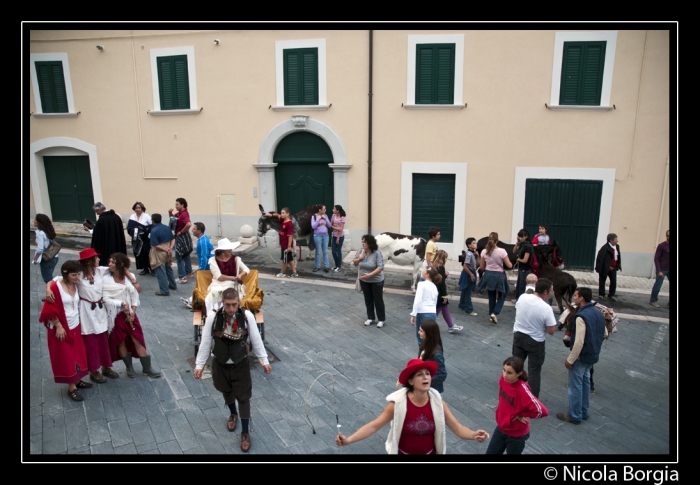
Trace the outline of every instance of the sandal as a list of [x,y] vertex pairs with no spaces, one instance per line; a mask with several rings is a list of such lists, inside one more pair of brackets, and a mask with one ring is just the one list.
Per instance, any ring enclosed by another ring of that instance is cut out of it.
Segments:
[[[76,383],[76,387],[78,388],[85,389],[91,388],[94,386],[91,383],[85,382],[81,380]],[[96,380],[96,382],[101,382],[98,380]],[[92,380],[92,376],[91,374],[91,378]]]
[[72,390],[69,390],[68,394],[71,399],[78,402],[83,401],[83,397],[80,393],[76,386],[76,388]]
[[187,277],[184,278],[179,281],[180,284],[186,284],[188,281]]

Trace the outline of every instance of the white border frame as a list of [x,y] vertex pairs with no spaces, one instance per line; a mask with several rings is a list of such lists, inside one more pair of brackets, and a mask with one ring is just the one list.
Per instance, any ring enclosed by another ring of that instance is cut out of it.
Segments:
[[[201,110],[198,106],[197,97],[196,80],[195,57],[194,46],[184,46],[180,47],[155,49],[150,49],[150,54],[152,81],[153,102],[154,110],[149,110],[149,114],[188,114],[201,112]],[[190,104],[189,110],[161,110],[159,95],[159,82],[157,64],[157,57],[175,56],[176,55],[187,55],[188,69],[188,77]]]
[[[63,52],[57,53],[30,54],[30,69],[35,105],[35,111],[34,116],[39,115],[47,117],[73,117],[77,116],[74,104],[73,92],[67,53]],[[68,113],[43,113],[35,65],[36,61],[61,61],[63,68],[64,82],[66,90],[68,109]]]
[[[456,261],[464,246],[464,240],[466,207],[467,163],[419,162],[402,162],[401,167],[400,221],[400,234],[411,234],[412,204],[413,197],[412,190],[414,173],[435,174],[455,174],[455,193],[453,229],[453,243],[438,242],[437,247],[447,252],[450,260]],[[427,234],[417,236],[427,238]]]
[[[407,64],[407,87],[405,107],[411,108],[417,106],[426,107],[423,109],[448,109],[445,107],[450,107],[463,105],[464,62],[464,34],[437,34],[433,35],[408,35],[408,41]],[[440,44],[442,43],[451,43],[455,44],[455,67],[454,90],[454,101],[452,105],[416,105],[415,100],[416,48],[417,44]]]
[[[577,41],[607,41],[606,49],[600,107],[604,107],[611,108],[610,102],[617,36],[617,31],[607,31],[605,32],[557,32],[555,36],[550,103],[549,107],[562,107],[562,109],[577,109],[576,105],[560,105],[559,103],[563,49],[564,42]],[[581,109],[591,109],[591,106],[581,106]]]
[[603,181],[596,249],[602,246],[606,241],[606,237],[609,232],[611,217],[616,169],[579,168],[534,167],[530,168],[516,167],[515,174],[512,224],[511,222],[511,242],[515,242],[515,236],[522,227],[522,222],[524,214],[526,181],[530,179],[563,179],[586,180],[598,180]]
[[43,156],[84,155],[89,156],[89,165],[91,173],[92,190],[94,201],[103,201],[102,196],[99,167],[96,146],[75,138],[63,137],[53,137],[36,141],[30,145],[29,164],[30,178],[36,212],[46,214],[53,220],[50,205]]
[[[311,109],[315,106],[319,109],[327,109],[327,88],[326,65],[326,39],[308,39],[304,40],[275,41],[276,102],[277,106],[272,107],[276,109]],[[318,105],[293,105],[285,106],[284,101],[284,84],[283,51],[286,49],[299,49],[302,48],[318,48]]]

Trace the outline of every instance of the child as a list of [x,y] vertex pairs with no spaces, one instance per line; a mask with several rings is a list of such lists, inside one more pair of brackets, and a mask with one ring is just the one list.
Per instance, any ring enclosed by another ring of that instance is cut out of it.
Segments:
[[274,216],[278,217],[281,223],[279,234],[282,266],[281,271],[274,276],[282,278],[287,277],[286,272],[288,265],[291,266],[292,272],[290,277],[299,277],[296,268],[296,263],[294,259],[294,249],[293,235],[294,229],[291,221],[288,207],[283,207],[278,216],[273,213],[266,213],[265,216]]
[[429,228],[428,234],[430,239],[426,242],[425,258],[423,262],[423,267],[428,267],[432,266],[434,260],[438,249],[436,244],[439,240],[441,236],[441,232],[439,228],[433,226]]
[[439,294],[436,307],[436,316],[438,316],[442,313],[449,328],[447,332],[451,333],[460,331],[464,328],[458,325],[454,325],[451,318],[448,305],[449,304],[448,299],[446,283],[446,279],[449,273],[445,268],[444,265],[448,256],[444,250],[438,250],[433,263],[433,268],[436,268],[441,277],[441,282],[435,286],[437,286]]
[[436,286],[442,279],[436,269],[432,267],[425,267],[422,271],[422,276],[423,280],[418,283],[414,300],[413,309],[411,313],[411,325],[416,326],[416,336],[419,347],[423,341],[419,334],[421,322],[428,319],[436,320],[436,308],[438,296],[438,290]]
[[526,288],[525,293],[529,294],[533,294],[535,291],[535,287],[539,278],[533,272],[526,277]]
[[527,383],[527,373],[524,369],[523,360],[518,357],[511,356],[504,361],[502,374],[500,380],[499,402],[495,414],[497,425],[485,454],[502,454],[506,451],[508,455],[522,454],[526,442],[530,435],[530,426],[528,418],[535,419],[548,416],[548,410],[532,393]]
[[[196,252],[199,270],[209,270],[209,261],[210,255],[214,248],[209,237],[205,233],[205,225],[201,222],[195,222],[192,229],[192,233],[197,239]],[[180,297],[181,301],[189,308],[191,308],[192,297],[191,296],[187,298]]]
[[479,265],[478,260],[479,256],[476,250],[477,246],[476,238],[470,237],[465,240],[467,249],[462,267],[463,267],[459,281],[459,287],[461,291],[460,300],[458,307],[463,310],[470,316],[477,316],[473,308],[471,295],[476,285],[476,281],[477,269]]
[[437,372],[432,378],[431,387],[441,393],[444,391],[443,383],[447,376],[439,327],[437,323],[433,320],[428,319],[421,322],[419,331],[419,335],[423,341],[419,348],[419,357],[424,361],[435,361],[438,365]]
[[542,222],[539,226],[539,232],[532,240],[532,245],[545,245],[550,244],[550,238],[547,232],[547,226]]

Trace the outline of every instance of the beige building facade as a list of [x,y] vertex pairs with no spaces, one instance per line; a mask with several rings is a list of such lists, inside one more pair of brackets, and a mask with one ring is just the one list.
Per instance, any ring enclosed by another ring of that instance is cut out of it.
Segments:
[[[354,249],[370,227],[373,234],[388,231],[409,234],[426,224],[444,224],[441,246],[454,260],[469,236],[480,238],[495,230],[504,242],[514,242],[518,230],[544,218],[553,236],[567,237],[567,252],[577,255],[580,267],[593,267],[596,252],[610,231],[619,235],[625,275],[652,276],[654,251],[670,225],[671,192],[670,158],[670,34],[669,30],[543,31],[418,31],[286,30],[214,31],[74,31],[46,30],[29,32],[29,77],[23,80],[29,95],[29,143],[24,162],[30,181],[30,214],[44,213],[56,220],[80,220],[95,200],[129,218],[134,201],[144,202],[148,213],[166,214],[179,196],[187,199],[192,220],[204,222],[210,235],[237,238],[244,223],[256,227],[260,208],[280,210],[282,204],[315,203],[314,194],[325,194],[324,204],[341,204],[347,213],[348,236]],[[580,53],[586,67],[596,61],[597,71],[580,73],[581,102],[569,98],[574,61]],[[587,82],[593,84],[594,99],[586,99]]]

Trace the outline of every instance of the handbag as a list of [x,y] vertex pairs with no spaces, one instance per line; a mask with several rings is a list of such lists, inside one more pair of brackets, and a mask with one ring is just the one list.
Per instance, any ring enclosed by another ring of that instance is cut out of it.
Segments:
[[181,256],[186,256],[190,254],[193,250],[192,239],[189,233],[183,233],[176,236],[175,251]]
[[[357,270],[358,268],[357,278],[355,284],[355,289],[357,292],[361,292],[362,290],[360,283],[360,279],[359,278],[361,273],[360,272],[360,268],[358,263]],[[358,254],[359,256],[359,251]]]
[[61,249],[61,247],[55,240],[51,240],[49,246],[43,251],[42,256],[42,261],[47,262],[51,261],[58,253]]

